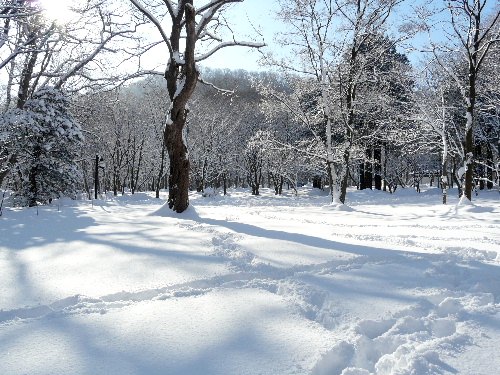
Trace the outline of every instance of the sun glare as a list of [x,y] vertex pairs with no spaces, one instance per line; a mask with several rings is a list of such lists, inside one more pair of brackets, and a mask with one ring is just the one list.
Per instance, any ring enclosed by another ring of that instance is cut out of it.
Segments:
[[47,18],[60,24],[65,24],[71,21],[74,15],[70,8],[70,0],[39,0],[42,9],[44,14]]

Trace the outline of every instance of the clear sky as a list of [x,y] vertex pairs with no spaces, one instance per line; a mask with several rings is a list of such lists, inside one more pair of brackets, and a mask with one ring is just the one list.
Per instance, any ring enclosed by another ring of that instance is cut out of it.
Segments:
[[[263,37],[265,43],[269,46],[266,48],[273,48],[273,44],[274,34],[283,30],[283,25],[280,21],[276,20],[277,2],[272,0],[246,0],[242,3],[234,4],[225,14],[229,22],[233,27],[237,40],[254,41],[261,42]],[[214,68],[225,68],[234,69],[259,70],[258,60],[261,55],[255,50],[244,47],[230,47],[218,52],[202,64]],[[254,29],[254,28],[261,32],[261,37]]]

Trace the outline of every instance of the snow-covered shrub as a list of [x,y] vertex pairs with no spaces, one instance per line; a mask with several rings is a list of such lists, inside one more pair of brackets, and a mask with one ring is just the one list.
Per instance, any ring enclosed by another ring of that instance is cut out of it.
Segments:
[[219,191],[216,189],[218,188],[208,187],[207,188],[206,187],[202,193],[202,196],[205,197],[209,197],[211,198],[219,196]]
[[39,202],[44,204],[51,199],[64,195],[73,195],[76,191],[76,186],[79,176],[76,160],[79,156],[83,140],[81,129],[68,111],[69,101],[61,91],[53,88],[43,88],[35,93],[26,103],[23,109],[15,109],[7,111],[0,120],[0,133],[4,135],[4,142],[10,155],[14,155],[14,162],[11,170],[16,172],[11,174],[15,190],[14,197],[16,204],[34,206]]

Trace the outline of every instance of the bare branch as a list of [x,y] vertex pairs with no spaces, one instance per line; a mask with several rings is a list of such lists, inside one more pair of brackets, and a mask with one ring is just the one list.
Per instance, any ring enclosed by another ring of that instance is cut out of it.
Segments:
[[219,50],[227,47],[238,46],[248,47],[255,48],[261,48],[267,45],[265,43],[245,42],[241,42],[234,40],[235,41],[230,41],[224,42],[219,44],[211,50],[206,53],[202,55],[200,55],[195,58],[197,62],[202,61],[208,58],[218,51]]
[[[158,20],[154,15],[150,12],[140,3],[139,4],[139,0],[130,0],[133,5],[145,16],[153,23],[158,30],[163,40],[167,46],[171,55],[173,54],[173,50],[168,37],[166,33],[163,29],[160,22]],[[171,5],[170,1],[166,1]],[[171,13],[172,16],[175,13]]]

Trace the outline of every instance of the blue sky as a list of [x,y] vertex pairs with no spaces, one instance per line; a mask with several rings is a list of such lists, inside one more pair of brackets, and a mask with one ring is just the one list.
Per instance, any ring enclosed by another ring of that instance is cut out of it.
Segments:
[[[232,25],[238,40],[255,41],[261,42],[262,38],[253,28],[260,30],[264,38],[264,42],[269,45],[269,49],[273,47],[274,34],[283,30],[283,24],[275,19],[275,15],[277,8],[277,1],[267,0],[246,0],[242,3],[234,4],[226,13],[226,16]],[[230,47],[225,50],[221,50],[202,64],[214,68],[225,68],[234,69],[259,70],[258,60],[261,54],[254,50],[242,47]]]

